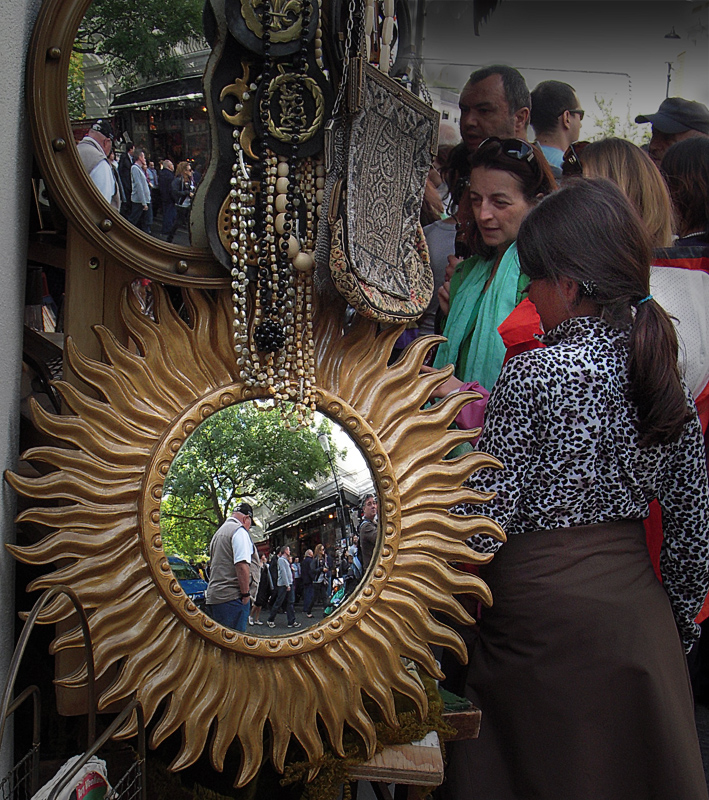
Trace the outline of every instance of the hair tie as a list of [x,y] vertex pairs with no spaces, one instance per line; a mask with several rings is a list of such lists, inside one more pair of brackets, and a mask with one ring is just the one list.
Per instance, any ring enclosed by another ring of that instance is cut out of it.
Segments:
[[581,291],[583,295],[590,298],[594,298],[598,292],[598,288],[594,281],[589,280],[580,282]]
[[636,307],[638,307],[644,303],[654,298],[653,297],[650,293],[649,295],[642,299],[636,303]]

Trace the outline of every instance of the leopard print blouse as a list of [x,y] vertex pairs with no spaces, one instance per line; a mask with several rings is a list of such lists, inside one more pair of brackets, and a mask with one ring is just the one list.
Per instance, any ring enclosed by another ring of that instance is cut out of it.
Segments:
[[[664,541],[660,561],[662,576],[685,646],[698,638],[699,628],[693,621],[709,589],[709,489],[701,428],[697,415],[686,425],[678,443],[639,448],[635,408],[626,395],[628,330],[615,330],[598,317],[570,318],[539,339],[548,346],[522,353],[507,363],[493,390],[486,410],[484,431],[475,448],[501,459],[505,470],[482,470],[465,482],[476,490],[498,492],[491,502],[480,505],[463,504],[452,510],[458,514],[491,516],[509,536],[543,530],[647,517],[649,502],[657,496],[663,508]],[[477,535],[467,542],[481,552],[493,552],[502,545],[489,537]],[[688,406],[695,407],[688,392]]]

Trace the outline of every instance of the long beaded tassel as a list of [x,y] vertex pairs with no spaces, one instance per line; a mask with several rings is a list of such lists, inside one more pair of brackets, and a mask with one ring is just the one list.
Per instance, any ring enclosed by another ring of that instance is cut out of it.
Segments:
[[[234,303],[233,340],[241,379],[246,386],[265,391],[283,411],[289,425],[296,427],[308,424],[315,410],[315,363],[313,339],[313,253],[323,198],[325,170],[322,158],[298,158],[298,135],[292,137],[290,155],[275,155],[261,140],[255,163],[251,163],[242,146],[243,129],[235,126],[233,132],[235,158],[232,170],[229,209],[231,226],[228,237],[232,264],[232,298]],[[267,83],[271,77],[269,13],[263,12],[264,65],[261,80]],[[254,112],[261,115],[262,128],[266,130],[268,122],[268,99],[264,96]],[[303,39],[301,55],[294,58],[295,70],[306,72],[306,45]],[[304,0],[302,22],[303,38],[309,22],[310,3]],[[316,59],[321,67],[322,46],[319,28],[315,44]],[[255,284],[253,293],[248,292],[250,284]]]

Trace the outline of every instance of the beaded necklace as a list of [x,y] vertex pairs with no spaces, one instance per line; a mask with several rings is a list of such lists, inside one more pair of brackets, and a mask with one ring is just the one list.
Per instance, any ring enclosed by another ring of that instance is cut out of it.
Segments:
[[[241,378],[247,386],[266,390],[294,427],[306,424],[315,410],[315,363],[313,339],[313,251],[324,186],[324,169],[321,158],[298,157],[301,136],[292,121],[305,127],[304,94],[307,82],[307,35],[311,19],[311,0],[302,0],[300,48],[292,57],[292,63],[277,63],[271,56],[271,32],[273,17],[270,6],[261,16],[264,63],[260,81],[267,90],[262,92],[256,109],[263,133],[257,144],[256,163],[250,163],[242,145],[243,130],[235,126],[233,132],[235,158],[232,170],[229,208],[231,227],[228,238],[231,251],[234,312],[234,345]],[[280,83],[288,85],[290,104],[289,153],[279,155],[266,146],[266,132],[274,128],[270,107],[272,88]],[[319,23],[315,33],[314,52],[317,65],[322,68],[322,30]],[[236,109],[240,113],[252,95],[245,91]],[[251,309],[248,300],[249,295],[254,299]],[[255,92],[256,83],[248,87]]]

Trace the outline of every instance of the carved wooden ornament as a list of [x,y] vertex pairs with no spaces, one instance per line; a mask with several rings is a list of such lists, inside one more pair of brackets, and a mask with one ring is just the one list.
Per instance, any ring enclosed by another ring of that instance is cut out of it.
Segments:
[[[489,604],[490,592],[481,579],[453,568],[450,562],[480,563],[489,559],[471,551],[463,541],[474,532],[505,538],[498,525],[483,517],[456,517],[447,510],[457,502],[484,502],[488,496],[460,485],[478,468],[500,464],[481,452],[446,461],[444,456],[469,434],[447,429],[470,392],[422,409],[433,387],[447,378],[451,370],[419,375],[422,360],[435,339],[417,340],[395,365],[386,366],[398,327],[376,335],[376,325],[360,318],[345,335],[337,318],[322,312],[316,317],[318,409],[338,422],[350,434],[370,464],[380,502],[380,540],[369,571],[349,601],[314,627],[282,638],[262,638],[225,629],[195,608],[174,578],[161,545],[159,521],[162,486],[171,463],[187,436],[213,412],[256,396],[240,382],[230,338],[232,315],[229,292],[220,292],[215,302],[199,290],[186,292],[191,324],[184,323],[156,285],[156,322],[142,314],[133,296],[124,294],[121,311],[139,354],[123,347],[106,327],[96,327],[106,363],[87,359],[68,341],[67,354],[73,370],[96,392],[96,400],[63,381],[56,385],[72,414],[55,417],[33,404],[36,426],[61,445],[33,448],[23,457],[56,469],[36,479],[6,473],[6,479],[19,492],[44,504],[21,513],[17,519],[46,526],[53,531],[33,547],[9,547],[15,557],[30,564],[56,564],[56,569],[29,585],[30,592],[63,582],[73,588],[89,614],[98,676],[120,663],[115,681],[100,695],[99,708],[136,696],[150,721],[165,699],[164,712],[150,732],[153,747],[181,728],[184,744],[171,767],[178,770],[193,763],[208,745],[213,767],[235,773],[239,787],[254,777],[262,760],[264,726],[270,725],[273,764],[282,771],[289,739],[294,735],[314,763],[323,752],[318,721],[336,752],[342,754],[345,725],[359,733],[372,754],[376,743],[375,727],[363,704],[363,692],[374,700],[387,724],[396,725],[393,691],[410,697],[423,716],[427,703],[422,685],[404,668],[401,657],[409,657],[430,675],[442,677],[429,647],[432,643],[450,648],[464,661],[466,650],[458,634],[432,617],[436,610],[461,623],[472,622],[453,595],[469,593]],[[41,616],[47,624],[68,617],[73,609],[60,597]],[[57,638],[54,648],[81,648],[81,633],[77,628]],[[225,764],[225,753],[237,737],[244,752],[240,764]],[[75,685],[86,683],[85,669],[69,679]],[[135,718],[121,733],[125,737],[135,734]]]

